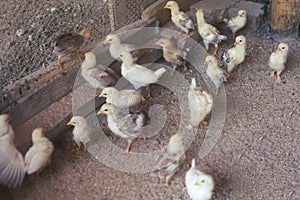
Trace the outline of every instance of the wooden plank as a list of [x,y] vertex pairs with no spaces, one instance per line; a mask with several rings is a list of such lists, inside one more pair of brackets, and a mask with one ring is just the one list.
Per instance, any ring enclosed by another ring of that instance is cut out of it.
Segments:
[[276,32],[280,34],[289,35],[294,35],[298,36],[299,26],[299,15],[300,9],[299,11],[300,4],[299,0],[273,0],[275,1],[271,1],[271,23],[272,29]]

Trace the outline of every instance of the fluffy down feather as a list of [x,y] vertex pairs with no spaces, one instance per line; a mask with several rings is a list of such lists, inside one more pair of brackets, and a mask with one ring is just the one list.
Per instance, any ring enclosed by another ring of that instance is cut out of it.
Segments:
[[109,86],[113,86],[116,82],[116,81],[110,74],[105,71],[105,69],[102,65],[98,64],[97,66],[96,62],[96,58],[95,56],[92,52],[89,52],[85,53],[85,59],[81,66],[81,74],[84,79],[94,88],[102,89]]
[[213,83],[214,83],[216,90],[215,89],[216,94],[218,94],[218,90],[221,84],[221,83],[226,82],[226,73],[223,69],[219,67],[217,59],[212,55],[210,55],[206,57],[204,65],[205,63],[207,66],[206,73]]
[[227,39],[227,36],[223,35],[221,35],[219,31],[213,26],[205,22],[203,10],[202,9],[198,9],[196,13],[198,27],[198,31],[203,40],[206,49],[208,52],[209,44],[213,44],[215,47],[214,56],[217,52],[218,48],[218,43]]
[[145,87],[152,83],[156,83],[160,77],[164,74],[166,70],[163,68],[161,68],[154,72],[151,70],[141,65],[135,64],[132,55],[129,53],[124,53],[120,55],[121,60],[122,58],[123,63],[121,67],[121,73],[123,76],[125,78],[137,89],[141,87]]
[[187,172],[185,178],[186,187],[189,195],[192,200],[210,200],[212,196],[212,192],[214,188],[214,182],[212,177],[196,169],[195,164],[195,159],[193,159],[192,162],[191,167]]
[[50,162],[51,156],[54,150],[54,147],[51,141],[48,140],[43,134],[43,129],[41,128],[37,128],[33,131],[32,136],[33,146],[29,149],[25,155],[25,170],[29,175],[38,172],[42,171]]
[[247,21],[247,17],[246,10],[239,10],[237,16],[234,17],[229,20],[225,19],[223,20],[231,30],[233,34],[233,38],[235,38],[235,33],[239,30],[241,29],[246,25]]
[[16,148],[13,141],[14,139],[14,132],[10,124],[9,123],[9,118],[10,118],[7,114],[4,114],[0,115],[0,156],[0,184],[5,186],[7,187],[11,187],[15,188],[16,187],[21,186],[22,183],[25,175],[25,167],[24,160],[22,155]]
[[171,137],[167,146],[162,155],[157,158],[155,164],[157,169],[159,170],[159,174],[160,178],[164,177],[165,179],[165,185],[169,187],[169,182],[171,178],[176,172],[179,166],[185,159],[186,158],[185,153],[184,147],[182,139],[182,135],[176,134]]
[[276,83],[280,83],[281,81],[280,75],[283,70],[285,69],[285,65],[287,58],[288,52],[288,48],[289,50],[288,44],[284,43],[280,43],[278,46],[277,50],[271,54],[270,58],[268,63],[270,67],[273,71],[271,75],[272,77],[276,75],[275,74],[277,75],[276,82]]
[[208,91],[203,90],[199,87],[196,86],[196,81],[193,77],[188,95],[189,107],[191,116],[190,119],[190,123],[193,127],[197,126],[203,121],[207,114],[209,114],[212,108],[213,104],[213,100],[212,95],[207,92]]

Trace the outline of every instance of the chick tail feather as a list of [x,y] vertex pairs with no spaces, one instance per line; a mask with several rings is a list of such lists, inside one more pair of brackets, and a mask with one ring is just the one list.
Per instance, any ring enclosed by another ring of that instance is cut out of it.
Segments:
[[193,159],[191,164],[191,168],[195,168],[195,159]]
[[155,74],[156,75],[159,77],[161,77],[166,71],[166,69],[165,68],[161,68],[154,72]]

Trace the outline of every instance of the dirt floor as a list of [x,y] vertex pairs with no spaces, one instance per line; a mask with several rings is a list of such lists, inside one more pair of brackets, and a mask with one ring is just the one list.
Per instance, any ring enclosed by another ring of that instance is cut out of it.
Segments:
[[[55,149],[51,164],[41,173],[42,177],[26,176],[22,187],[9,191],[13,199],[18,200],[64,199],[68,200],[81,199],[99,199],[103,200],[130,199],[172,199],[176,200],[189,199],[187,193],[184,182],[185,173],[189,169],[192,158],[196,158],[197,168],[212,175],[215,181],[215,187],[213,199],[224,200],[250,200],[255,199],[270,200],[295,200],[300,199],[300,165],[299,161],[300,149],[299,144],[300,122],[300,67],[300,42],[294,39],[286,38],[277,38],[266,33],[264,26],[259,32],[246,35],[248,43],[246,61],[235,70],[236,78],[235,82],[225,84],[227,103],[226,121],[221,135],[212,151],[202,159],[198,159],[198,153],[205,136],[205,129],[199,129],[195,140],[186,153],[187,157],[177,173],[172,178],[170,187],[166,188],[155,173],[143,173],[137,174],[118,171],[104,165],[88,153],[83,153],[79,156],[74,155],[76,147],[72,139],[71,130],[61,135],[54,141]],[[171,93],[160,87],[153,87],[153,99],[142,107],[149,107],[149,104],[159,103],[166,105],[168,117],[166,125],[159,134],[146,140],[138,139],[133,143],[132,152],[139,152],[150,151],[165,145],[171,134],[175,132],[177,128],[175,119],[178,115],[178,102]],[[282,74],[283,84],[275,84],[274,80],[269,77],[271,70],[266,64],[270,55],[281,41],[288,42],[290,49],[286,69]],[[23,69],[9,70],[9,65],[2,63],[15,63],[17,59],[6,60],[6,54],[1,51],[1,76],[5,75],[8,71],[15,72]],[[111,141],[122,149],[127,141],[114,136],[108,130],[106,134]],[[16,17],[19,24],[1,25],[2,30],[7,30],[11,27],[21,27],[21,23],[17,12]],[[221,45],[218,55],[220,57],[222,52],[231,46],[232,40]],[[189,67],[184,74],[189,81],[194,75],[193,67]],[[11,38],[5,35],[20,46],[13,47],[18,48],[24,44],[24,40],[18,44],[18,38],[13,31]],[[1,5],[14,10],[17,5],[1,1]],[[11,13],[1,9],[1,15],[5,14],[11,18]],[[18,75],[11,76],[12,81],[18,79],[19,73],[9,73]],[[30,51],[39,54],[36,50],[37,46],[32,46]],[[45,7],[50,8],[55,5],[56,0],[51,3]],[[54,25],[44,25],[52,30]],[[1,47],[8,40],[2,40]],[[99,118],[100,122],[105,122],[104,118]],[[49,59],[53,59],[48,51]],[[77,3],[73,3],[75,8]],[[42,63],[34,63],[38,65]]]

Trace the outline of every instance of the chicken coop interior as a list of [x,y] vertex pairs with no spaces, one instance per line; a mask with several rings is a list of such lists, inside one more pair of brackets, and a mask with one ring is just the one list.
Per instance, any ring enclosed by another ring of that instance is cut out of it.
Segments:
[[7,200],[93,199],[110,200],[124,199],[171,200],[249,200],[254,199],[295,200],[300,199],[300,135],[300,39],[300,2],[296,0],[130,0],[123,1],[111,0],[27,0],[0,1],[0,47],[0,199]]

